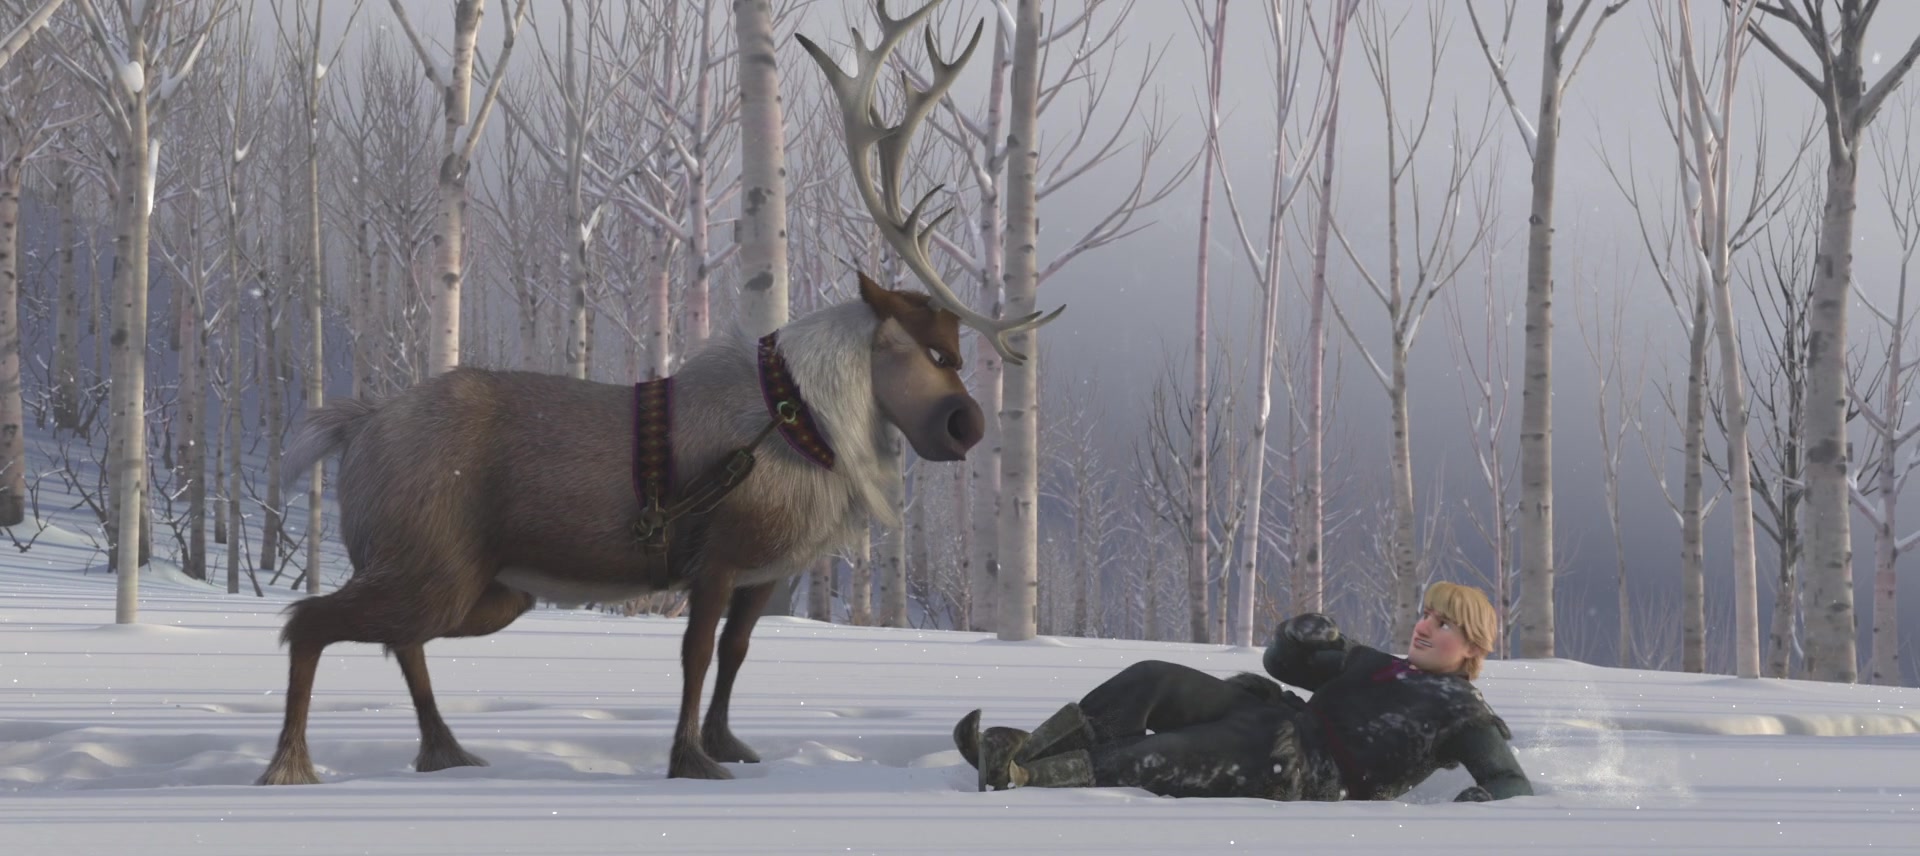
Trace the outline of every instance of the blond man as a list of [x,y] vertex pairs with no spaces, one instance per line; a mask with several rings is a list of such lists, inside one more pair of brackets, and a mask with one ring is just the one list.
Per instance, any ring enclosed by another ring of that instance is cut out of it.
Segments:
[[1329,617],[1315,612],[1296,616],[1279,625],[1263,663],[1272,678],[1312,693],[1310,701],[1257,674],[1243,673],[1225,680],[1173,662],[1147,661],[1129,666],[1030,732],[1000,726],[980,732],[978,709],[957,723],[954,738],[964,757],[978,769],[981,791],[1013,787],[1139,787],[1164,796],[1254,797],[1278,800],[1396,800],[1440,769],[1464,765],[1476,780],[1455,801],[1485,801],[1533,794],[1509,745],[1511,733],[1472,684],[1493,644],[1498,622],[1483,591],[1443,581],[1428,588],[1404,658],[1347,640]]

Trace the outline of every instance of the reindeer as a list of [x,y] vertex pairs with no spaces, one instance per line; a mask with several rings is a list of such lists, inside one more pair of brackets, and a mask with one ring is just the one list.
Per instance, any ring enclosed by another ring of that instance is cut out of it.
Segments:
[[[872,111],[873,93],[887,56],[935,4],[895,21],[878,1],[883,41],[858,53],[859,77],[846,77],[810,41],[800,40],[827,71],[844,113],[848,150],[858,190],[886,240],[929,289],[927,294],[887,289],[859,273],[859,297],[807,315],[758,340],[737,329],[691,355],[671,381],[664,469],[678,504],[642,503],[639,473],[619,464],[638,459],[639,398],[634,388],[537,373],[456,368],[378,403],[346,399],[308,414],[282,465],[290,480],[337,451],[340,531],[355,573],[339,590],[293,603],[280,638],[291,658],[283,730],[261,784],[318,783],[305,740],[315,672],[325,646],[338,642],[380,643],[397,661],[416,709],[421,736],[417,772],[487,764],[462,748],[437,710],[423,650],[432,639],[488,635],[506,627],[541,599],[562,603],[622,600],[661,590],[687,590],[689,610],[681,648],[682,692],[667,776],[731,779],[719,762],[758,762],[758,755],[729,731],[728,704],[754,626],[776,584],[851,541],[873,517],[897,526],[886,489],[902,477],[889,451],[901,435],[921,458],[960,461],[982,436],[985,417],[960,380],[959,326],[977,329],[1012,364],[1026,359],[1008,347],[1005,336],[1047,324],[1062,312],[996,321],[966,307],[940,278],[927,253],[934,222],[919,223],[930,193],[905,214],[898,200],[902,161],[916,127],[956,78],[979,41],[981,30],[953,65],[930,53],[937,72],[929,90],[909,90],[903,121],[887,128]],[[722,613],[717,682],[704,725],[697,715]],[[869,160],[877,147],[882,188],[875,187]],[[787,443],[763,442],[777,429]]]

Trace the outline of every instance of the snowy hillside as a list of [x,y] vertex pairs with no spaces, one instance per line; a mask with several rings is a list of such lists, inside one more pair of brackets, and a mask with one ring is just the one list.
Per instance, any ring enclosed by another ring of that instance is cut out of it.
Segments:
[[763,620],[735,702],[734,728],[768,763],[736,766],[729,783],[663,779],[677,692],[679,621],[540,609],[494,638],[437,641],[430,646],[434,683],[455,733],[493,766],[420,775],[409,770],[417,731],[397,668],[372,646],[336,645],[322,663],[310,735],[323,786],[255,788],[279,726],[287,660],[275,642],[285,593],[258,600],[159,575],[146,578],[140,626],[113,626],[113,579],[98,568],[28,566],[16,557],[0,574],[0,852],[7,854],[169,854],[1010,853],[1697,853],[1920,853],[1920,691],[1601,669],[1567,661],[1490,663],[1481,685],[1513,726],[1519,756],[1541,795],[1492,804],[1450,804],[1466,773],[1447,770],[1399,803],[1284,804],[1253,800],[1168,800],[1132,789],[977,791],[947,734],[958,715],[981,705],[989,723],[1029,725],[1132,660],[1171,658],[1222,675],[1257,666],[1256,651],[1215,646],[1056,639],[1006,644],[980,634],[853,628],[780,617]]

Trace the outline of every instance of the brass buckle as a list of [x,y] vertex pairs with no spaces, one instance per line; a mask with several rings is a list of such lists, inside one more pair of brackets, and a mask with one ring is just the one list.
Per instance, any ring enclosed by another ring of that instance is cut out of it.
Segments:
[[656,498],[649,507],[643,508],[633,525],[634,536],[641,541],[654,541],[664,536],[665,531],[671,520]]

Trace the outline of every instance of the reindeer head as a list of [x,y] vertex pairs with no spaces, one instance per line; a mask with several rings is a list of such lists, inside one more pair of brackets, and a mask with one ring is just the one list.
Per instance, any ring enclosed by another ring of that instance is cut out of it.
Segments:
[[959,461],[981,438],[985,429],[983,412],[960,381],[959,316],[936,305],[927,295],[884,289],[863,273],[858,274],[861,298],[879,319],[872,345],[871,387],[882,414],[900,430],[919,457],[933,461]]

